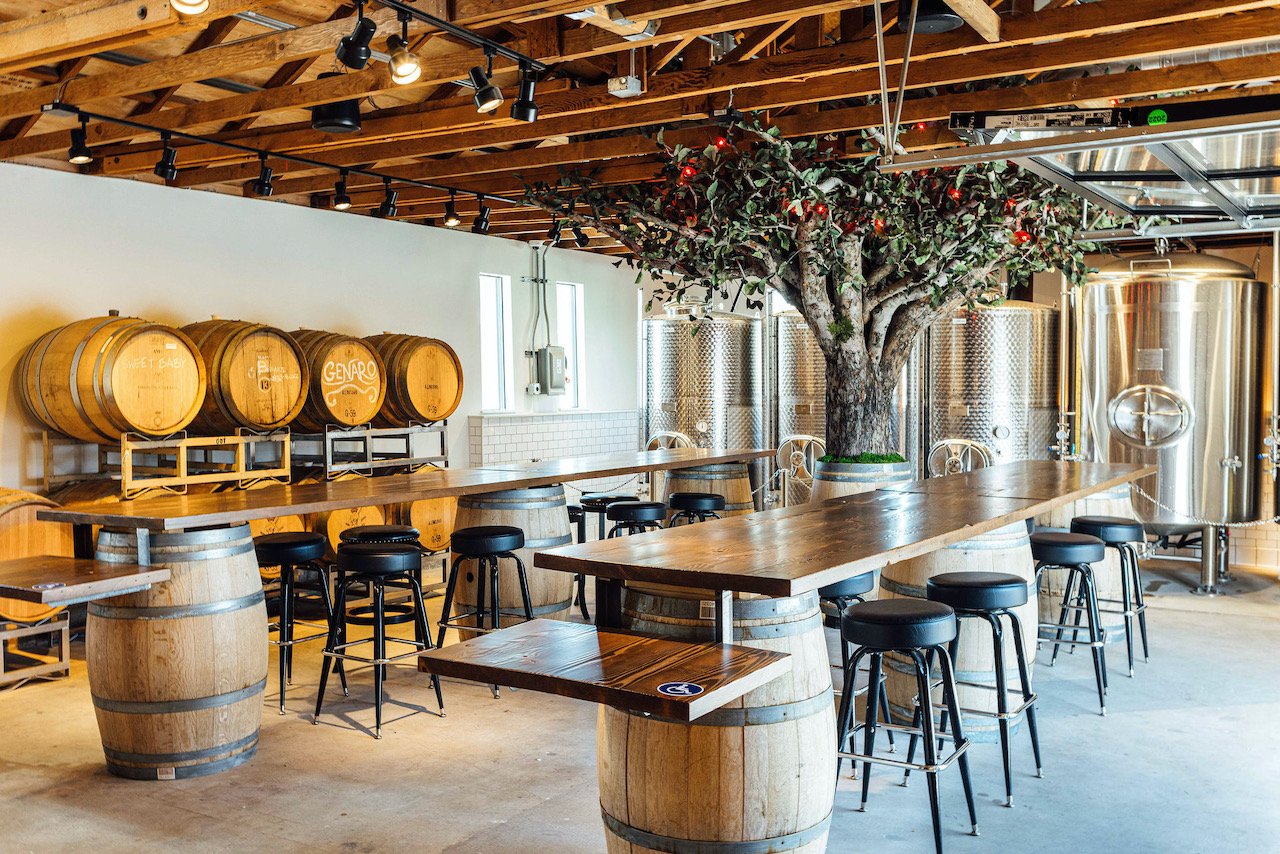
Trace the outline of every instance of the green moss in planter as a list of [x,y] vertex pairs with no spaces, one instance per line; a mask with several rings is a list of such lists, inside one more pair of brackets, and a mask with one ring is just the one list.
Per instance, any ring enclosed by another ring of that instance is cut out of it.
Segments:
[[853,457],[838,456],[831,454],[827,454],[819,458],[818,462],[845,464],[889,464],[906,462],[905,458],[898,453],[878,454],[865,452]]

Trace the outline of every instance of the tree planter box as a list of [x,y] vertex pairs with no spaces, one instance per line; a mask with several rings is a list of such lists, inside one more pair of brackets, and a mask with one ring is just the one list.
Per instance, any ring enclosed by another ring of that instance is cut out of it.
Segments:
[[908,461],[893,463],[843,463],[818,461],[815,468],[811,501],[816,502],[832,498],[871,491],[898,483],[908,482],[914,479],[914,466]]

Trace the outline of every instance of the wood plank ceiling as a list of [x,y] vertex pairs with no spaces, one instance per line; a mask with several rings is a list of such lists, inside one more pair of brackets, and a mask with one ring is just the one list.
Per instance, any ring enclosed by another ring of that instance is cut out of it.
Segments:
[[[73,119],[39,112],[53,100],[159,127],[460,188],[519,197],[523,179],[553,179],[566,170],[587,166],[606,182],[651,180],[659,167],[653,135],[662,126],[697,144],[715,135],[706,122],[729,107],[764,111],[788,135],[833,134],[837,140],[879,123],[879,107],[867,102],[879,90],[871,0],[628,0],[584,10],[585,0],[416,0],[415,6],[544,62],[552,69],[537,86],[538,122],[514,122],[505,105],[492,115],[476,113],[471,90],[457,83],[485,59],[480,49],[415,21],[409,40],[422,61],[423,76],[411,86],[395,85],[383,61],[354,72],[337,65],[333,50],[355,20],[353,0],[214,0],[201,16],[182,17],[164,0],[0,0],[0,159],[154,182],[161,141],[156,133],[98,121],[88,127],[94,162],[79,168],[65,162]],[[1280,82],[1280,0],[995,0],[947,0],[968,24],[954,32],[915,37],[903,117],[909,149],[955,143],[944,124],[951,110],[1016,109],[1125,102],[1160,96],[1192,97]],[[175,186],[247,195],[260,167],[257,157],[205,143],[179,142]],[[275,159],[275,201],[325,206],[336,175]],[[308,106],[360,98],[363,128],[359,134],[335,135],[312,131]],[[491,233],[522,240],[541,240],[550,222],[543,213],[529,208],[495,205]],[[422,223],[440,222],[447,193],[404,184],[396,218]],[[370,213],[384,198],[381,181],[350,175],[351,213]],[[607,79],[634,70],[645,91],[622,100],[608,91]],[[394,12],[371,3],[367,13],[378,22],[375,51],[397,30]],[[493,77],[512,103],[518,67],[500,56]],[[905,43],[892,14],[885,22],[894,80]],[[465,225],[478,204],[468,194],[457,201]],[[590,251],[621,252],[608,238],[594,237]]]

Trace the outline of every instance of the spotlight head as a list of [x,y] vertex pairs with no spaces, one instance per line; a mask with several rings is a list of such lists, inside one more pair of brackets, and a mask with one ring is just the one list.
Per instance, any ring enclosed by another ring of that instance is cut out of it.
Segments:
[[332,206],[335,210],[344,211],[349,209],[352,204],[352,199],[348,192],[346,179],[345,176],[336,181],[334,194],[332,198]]
[[444,225],[451,228],[456,227],[461,224],[461,220],[457,212],[455,198],[455,194],[451,192],[450,199],[446,203],[443,221]]
[[535,100],[536,76],[532,69],[527,66],[522,66],[518,97],[512,105],[510,114],[512,119],[525,122],[534,122],[537,117],[538,108]]
[[469,74],[470,81],[475,90],[474,101],[478,112],[483,113],[491,112],[501,106],[504,99],[500,90],[491,83],[488,76],[482,68],[477,66],[470,69]]
[[[359,98],[316,105],[311,108],[313,130],[329,133],[352,133],[361,131],[360,102]],[[340,72],[326,72],[318,75],[317,80],[341,76]]]
[[571,230],[574,236],[574,242],[577,247],[582,248],[588,247],[589,239],[585,232],[577,223],[571,225]]
[[80,127],[71,129],[71,141],[67,157],[68,162],[75,165],[85,165],[93,162],[93,155],[87,144],[87,131],[83,121]]
[[351,34],[342,38],[335,52],[338,61],[344,65],[355,70],[360,70],[366,67],[372,55],[370,44],[376,31],[376,23],[360,13]]
[[263,157],[258,178],[254,180],[251,186],[253,194],[259,197],[269,197],[274,193],[273,180],[273,169],[267,163],[265,157]]
[[478,197],[479,206],[478,211],[472,225],[472,232],[479,234],[488,234],[490,227],[490,219],[491,209],[485,203],[483,197]]
[[176,179],[178,172],[176,165],[177,152],[166,139],[161,156],[153,170],[154,174],[159,177],[167,183],[171,182]]
[[406,39],[401,36],[393,35],[388,40],[389,57],[388,64],[391,75],[392,82],[398,85],[407,85],[416,82],[422,74],[422,68],[421,63],[417,55],[409,51]]
[[209,7],[209,0],[170,0],[170,5],[173,10],[181,16],[186,17],[196,16],[204,13]]
[[552,223],[547,232],[546,239],[553,245],[557,244],[561,238],[563,224],[560,220],[556,219]]
[[384,200],[380,204],[374,213],[374,216],[380,218],[390,218],[395,216],[398,211],[398,192],[390,188],[389,182],[387,182]]
[[963,26],[965,20],[953,11],[943,0],[899,0],[898,28],[905,33],[909,27],[913,2],[918,2],[915,26],[915,33],[939,33],[951,31]]

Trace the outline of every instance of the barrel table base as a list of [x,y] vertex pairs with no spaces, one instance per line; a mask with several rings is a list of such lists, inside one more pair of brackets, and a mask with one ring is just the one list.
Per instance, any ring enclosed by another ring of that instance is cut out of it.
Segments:
[[[213,774],[249,761],[257,748],[267,670],[266,609],[249,527],[240,527],[150,535],[151,563],[171,569],[171,580],[142,592],[89,604],[86,653],[90,686],[108,767],[113,774],[134,779],[173,780]],[[106,529],[99,535],[97,559],[116,562],[137,562],[136,534]]]
[[[971,539],[960,542],[917,558],[886,566],[881,573],[880,598],[925,598],[928,577],[949,572],[974,571],[1008,573],[1034,583],[1034,568],[1026,525],[1019,522]],[[954,664],[956,681],[976,683],[985,687],[957,684],[957,696],[961,709],[974,709],[994,713],[997,709],[992,631],[988,623],[979,619],[959,620],[960,629],[958,655]],[[914,671],[910,659],[897,653],[888,653],[884,658],[890,713],[897,723],[911,723],[914,709],[913,701],[917,691]],[[1029,669],[1034,669],[1036,600],[1032,596],[1026,605],[1013,609],[1022,626],[1023,643]],[[964,715],[964,734],[974,742],[993,742],[999,739],[998,719],[984,715]],[[1010,687],[1020,685],[1011,631],[1006,633],[1003,641],[1006,683]],[[1023,721],[1021,716],[1010,721],[1011,729],[1018,729]],[[1010,694],[1010,705],[1021,704],[1013,700],[1014,694]]]
[[748,466],[744,463],[726,463],[671,470],[664,475],[662,490],[662,501],[669,504],[671,494],[679,492],[712,493],[724,496],[726,500],[726,507],[716,515],[727,517],[748,514],[755,509]]
[[[828,659],[815,593],[781,599],[734,600],[734,643],[791,654],[792,671],[752,691],[734,703],[687,724],[648,717],[602,706],[598,716],[597,747],[601,806],[608,852],[615,854],[654,852],[748,854],[783,852],[814,854],[825,851],[834,797],[835,752],[835,718]],[[702,619],[703,601],[655,592],[629,590],[624,594],[622,627],[646,634],[689,640],[712,640],[712,621]]]

